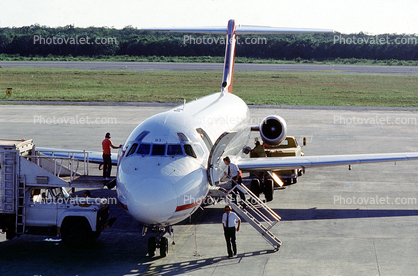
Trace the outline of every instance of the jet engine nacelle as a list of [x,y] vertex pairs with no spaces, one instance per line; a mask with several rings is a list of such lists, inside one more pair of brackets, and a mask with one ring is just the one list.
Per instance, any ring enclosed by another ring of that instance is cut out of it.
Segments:
[[274,115],[270,115],[264,119],[263,120],[259,127],[259,131],[262,139],[265,144],[270,145],[279,145],[286,137],[286,132],[287,128],[285,120],[279,116]]

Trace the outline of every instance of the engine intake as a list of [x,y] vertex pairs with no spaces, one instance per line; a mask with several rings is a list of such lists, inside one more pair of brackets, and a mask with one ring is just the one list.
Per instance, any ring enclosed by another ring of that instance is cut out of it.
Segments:
[[286,138],[286,134],[287,128],[285,120],[279,116],[274,115],[270,115],[264,119],[260,125],[259,129],[261,137],[264,143],[270,145],[278,145]]

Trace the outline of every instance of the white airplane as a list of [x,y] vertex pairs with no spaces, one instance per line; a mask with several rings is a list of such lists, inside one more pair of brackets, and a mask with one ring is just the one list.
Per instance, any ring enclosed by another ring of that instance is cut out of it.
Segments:
[[275,115],[266,117],[259,126],[251,126],[249,108],[243,100],[232,93],[235,51],[237,34],[299,33],[304,32],[332,32],[331,30],[311,29],[295,29],[236,25],[234,20],[229,20],[227,28],[205,28],[189,29],[185,28],[157,29],[151,30],[185,32],[216,33],[227,34],[227,39],[225,59],[221,91],[195,100],[151,117],[137,126],[128,137],[118,155],[116,183],[118,198],[124,209],[143,226],[143,235],[150,229],[157,235],[149,239],[148,254],[153,257],[155,249],[159,246],[161,255],[165,256],[168,240],[162,236],[167,232],[171,233],[173,225],[191,216],[199,207],[207,195],[211,185],[217,185],[226,167],[222,161],[222,157],[227,156],[244,171],[271,171],[281,169],[303,169],[311,167],[358,164],[363,163],[396,161],[418,159],[418,153],[404,153],[320,156],[249,158],[244,153],[244,149],[249,141],[251,130],[258,130],[264,143],[271,145],[279,145],[286,137],[286,122],[280,117]]
[[[210,185],[216,185],[225,168],[221,157],[228,156],[244,171],[262,170],[269,171],[280,169],[295,169],[312,167],[417,159],[418,153],[350,155],[271,158],[245,158],[243,151],[249,140],[251,131],[249,108],[243,100],[232,93],[236,40],[238,34],[296,33],[301,32],[332,32],[331,30],[278,28],[236,25],[235,20],[229,20],[227,28],[191,28],[151,29],[161,31],[212,33],[227,34],[226,50],[221,92],[212,94],[151,117],[137,126],[130,135],[125,143],[118,163],[117,184],[118,199],[127,212],[144,226],[156,230],[157,237],[163,250],[167,243],[166,239],[161,238],[164,233],[171,230],[171,226],[187,218],[196,211],[208,193]],[[264,143],[272,145],[280,144],[286,137],[286,125],[284,120],[277,116],[269,116],[263,120],[259,127],[252,127],[259,130]],[[155,248],[155,238],[150,238],[149,251],[151,256]]]

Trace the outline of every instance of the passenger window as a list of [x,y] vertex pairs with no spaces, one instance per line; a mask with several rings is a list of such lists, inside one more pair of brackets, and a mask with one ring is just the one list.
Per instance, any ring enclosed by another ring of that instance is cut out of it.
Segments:
[[165,145],[162,145],[154,144],[152,148],[152,155],[161,156],[159,155],[164,155],[165,153]]
[[143,155],[149,155],[150,151],[150,144],[140,144],[138,148],[137,153]]
[[167,150],[167,155],[183,155],[183,152],[180,144],[176,145],[168,145]]
[[186,144],[185,146],[184,144],[185,153],[190,156],[196,158],[197,158],[196,154],[195,154],[191,145]]
[[126,156],[127,158],[130,154],[131,156],[134,152],[135,153],[136,150],[138,145],[137,143],[134,143],[130,149],[129,150]]

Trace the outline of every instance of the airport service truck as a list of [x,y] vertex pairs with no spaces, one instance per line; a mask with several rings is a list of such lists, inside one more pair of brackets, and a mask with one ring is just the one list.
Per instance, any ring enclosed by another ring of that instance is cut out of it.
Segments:
[[[276,146],[271,146],[265,149],[266,155],[268,157],[286,157],[293,156],[295,157],[300,156],[304,156],[302,148],[298,143],[295,137],[291,136],[287,136],[285,140],[280,144]],[[285,184],[293,184],[297,182],[297,177],[302,175],[304,173],[302,169],[295,169],[291,170],[280,170],[272,172],[276,173]],[[306,146],[306,138],[303,138],[303,145]]]
[[[302,150],[302,146],[299,145],[296,138],[292,136],[288,136],[278,145],[271,145],[265,148],[265,153],[267,158],[270,157],[285,157],[294,156],[294,157],[301,156],[305,156]],[[283,183],[288,185],[296,183],[298,176],[304,175],[304,171],[301,169],[293,169],[291,170],[279,170],[271,172],[280,178]],[[306,146],[307,138],[303,136],[303,146]],[[251,152],[250,158],[256,158],[259,156]]]
[[35,147],[32,140],[24,141],[0,140],[0,230],[5,232],[8,239],[25,234],[35,234],[53,236],[60,236],[64,242],[83,242],[97,238],[100,234],[109,225],[109,205],[106,199],[78,197],[71,197],[68,191],[72,188],[69,183],[38,165],[34,157]]

